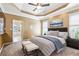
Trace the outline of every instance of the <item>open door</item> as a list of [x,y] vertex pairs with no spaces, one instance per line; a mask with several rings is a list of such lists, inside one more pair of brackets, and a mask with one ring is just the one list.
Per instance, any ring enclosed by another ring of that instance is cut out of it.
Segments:
[[22,21],[18,20],[13,20],[12,31],[13,36],[12,34],[13,39],[13,43],[14,42],[22,41],[22,34],[21,36],[22,32]]

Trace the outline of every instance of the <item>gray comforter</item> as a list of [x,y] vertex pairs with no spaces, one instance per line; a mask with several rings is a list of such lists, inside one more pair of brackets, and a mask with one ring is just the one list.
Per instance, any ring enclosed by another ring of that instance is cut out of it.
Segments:
[[64,47],[64,46],[61,42],[61,41],[57,39],[59,38],[52,37],[45,35],[40,36],[38,37],[44,38],[51,41],[53,44],[54,42],[55,50],[56,51],[58,51]]

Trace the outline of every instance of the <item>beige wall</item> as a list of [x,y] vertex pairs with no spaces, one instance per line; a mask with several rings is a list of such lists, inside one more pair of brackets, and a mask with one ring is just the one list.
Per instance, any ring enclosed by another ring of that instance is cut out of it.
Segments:
[[0,49],[2,46],[2,41],[0,36]]
[[[51,21],[55,19],[60,19],[61,20],[62,18],[63,22],[63,27],[68,27],[69,23],[69,17],[67,13],[66,13],[53,17],[49,18],[48,22],[49,20],[49,25]],[[48,24],[49,28],[51,27],[49,26]]]
[[41,35],[41,24],[40,20],[38,20],[34,21],[34,24],[32,26],[32,33],[34,36]]
[[22,25],[23,26],[22,31],[23,32],[22,35],[24,39],[31,38],[32,36],[32,32],[30,28],[30,25],[32,25],[34,21],[34,20],[27,18],[13,15],[9,14],[4,13],[6,14],[4,16],[3,13],[0,13],[0,17],[3,17],[5,20],[5,24],[4,22],[5,28],[5,33],[2,35],[0,35],[0,47],[1,47],[3,43],[12,42],[12,29],[11,31],[12,25],[12,21],[13,19],[22,21],[23,22]]
[[[52,20],[59,19],[61,20],[62,18],[63,22],[63,27],[68,27],[69,25],[69,17],[68,13],[63,13],[65,14],[61,14],[57,16],[51,17],[48,18],[48,27],[51,28],[53,27],[50,27],[50,23]],[[41,35],[43,31],[43,21],[47,21],[43,19],[41,21]],[[56,27],[59,28],[61,27]]]

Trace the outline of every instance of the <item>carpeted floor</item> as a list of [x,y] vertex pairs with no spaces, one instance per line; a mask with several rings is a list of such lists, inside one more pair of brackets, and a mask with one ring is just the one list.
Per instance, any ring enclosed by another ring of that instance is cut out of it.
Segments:
[[[18,43],[14,43],[4,47],[0,55],[3,56],[24,56],[24,54],[22,50],[22,46],[21,42],[16,42]],[[59,53],[54,55],[55,56],[79,56],[79,50],[74,49],[67,47],[66,46],[65,50]]]
[[18,43],[14,43],[4,47],[1,53],[1,56],[24,56],[24,54],[22,50],[22,47],[21,42],[16,42]]
[[54,55],[55,56],[79,56],[79,50],[68,47],[65,47],[65,49],[59,53]]

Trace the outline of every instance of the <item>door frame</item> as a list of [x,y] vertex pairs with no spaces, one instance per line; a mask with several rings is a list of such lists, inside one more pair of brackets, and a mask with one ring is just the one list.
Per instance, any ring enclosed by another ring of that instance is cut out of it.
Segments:
[[[12,34],[12,42],[13,42],[13,20],[16,20],[16,21],[21,21],[21,25],[22,25],[22,21],[21,20],[15,19],[12,20],[12,25],[11,26],[12,28],[9,29],[11,30],[11,34]],[[24,37],[22,36],[22,28],[21,28],[21,40]],[[22,26],[21,27],[22,27]]]

